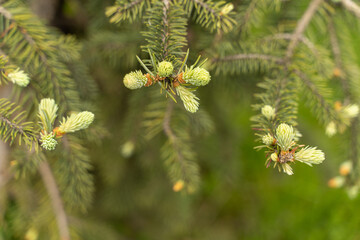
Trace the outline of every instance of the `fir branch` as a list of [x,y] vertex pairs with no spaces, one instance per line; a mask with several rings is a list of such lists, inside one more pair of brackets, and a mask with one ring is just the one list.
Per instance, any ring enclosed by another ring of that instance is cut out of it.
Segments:
[[143,32],[143,34],[148,44],[142,47],[144,51],[148,52],[149,49],[154,55],[158,61],[166,60],[172,62],[176,66],[181,64],[181,61],[185,53],[183,49],[187,45],[186,34],[186,27],[187,21],[185,17],[185,13],[180,4],[176,2],[165,1],[163,2],[157,2],[153,4],[152,8],[148,9],[145,19],[147,30]]
[[345,99],[350,98],[350,87],[348,82],[344,75],[345,73],[342,62],[341,57],[341,52],[338,40],[336,34],[336,32],[334,24],[332,19],[330,18],[329,20],[328,27],[330,39],[330,42],[335,61],[336,66],[339,71],[340,71],[340,75],[339,78],[341,82],[343,92],[344,92]]
[[210,0],[182,0],[184,6],[189,16],[194,6],[197,12],[195,16],[197,24],[198,22],[204,27],[208,28],[211,32],[215,30],[225,32],[229,32],[233,28],[236,23],[237,22],[233,19],[234,13],[231,11],[224,13],[223,10],[230,6],[224,2],[214,2]]
[[241,60],[251,60],[253,59],[258,60],[275,62],[279,64],[281,64],[283,63],[283,59],[279,57],[270,55],[254,53],[245,53],[243,54],[239,54],[231,55],[220,58],[213,58],[212,61],[213,63],[222,62],[232,61]]
[[341,2],[344,7],[344,8],[353,13],[356,17],[360,18],[360,7],[355,3],[351,0],[341,0]]
[[288,62],[292,57],[294,53],[294,51],[296,47],[299,42],[299,40],[303,34],[303,33],[310,22],[315,13],[322,2],[324,0],[312,0],[307,9],[301,18],[298,22],[294,32],[287,49],[285,56],[285,62]]
[[80,143],[79,139],[74,136],[63,136],[62,142],[64,149],[60,158],[55,164],[55,175],[58,182],[61,193],[62,193],[65,205],[71,209],[82,212],[86,212],[92,202],[93,198],[94,186],[93,177],[90,171],[92,168],[88,154],[85,148]]
[[302,81],[306,87],[316,99],[318,103],[318,105],[316,105],[316,108],[319,112],[319,117],[323,119],[323,122],[328,122],[333,121],[340,122],[340,120],[338,119],[334,109],[332,105],[324,98],[324,94],[320,93],[319,89],[318,88],[309,78],[305,73],[295,68],[294,72]]
[[[318,57],[319,55],[318,51],[316,47],[309,39],[304,36],[300,36],[299,39],[299,41],[303,43],[306,47],[310,49],[314,55]],[[280,34],[276,34],[273,36],[264,39],[277,39],[292,40],[293,34],[287,33],[278,33]]]
[[163,146],[162,151],[162,155],[165,160],[165,164],[169,167],[169,174],[173,181],[175,183],[179,181],[183,181],[188,192],[194,192],[198,184],[199,178],[199,173],[198,166],[193,162],[194,158],[194,154],[186,141],[189,141],[187,134],[181,129],[182,133],[180,137],[180,133],[176,134],[173,130],[171,126],[171,120],[174,109],[174,102],[171,100],[169,100],[165,114],[163,124],[163,130],[166,135],[168,139],[167,143]]
[[75,89],[74,83],[70,76],[70,72],[60,61],[54,53],[56,50],[56,42],[55,38],[50,32],[27,8],[9,2],[0,8],[0,14],[3,18],[5,24],[0,27],[0,30],[14,23],[14,27],[6,34],[4,38],[0,39],[0,43],[3,47],[3,49],[15,64],[23,66],[25,71],[33,75],[32,84],[36,85],[36,90],[41,96],[54,97],[61,105],[61,109],[78,109],[79,97]]
[[34,146],[36,150],[38,146],[37,138],[32,126],[36,124],[29,122],[25,122],[25,111],[20,111],[20,107],[15,105],[15,104],[10,102],[6,99],[0,99],[0,129],[1,137],[5,142],[9,141],[11,145],[18,136],[20,146],[23,141],[27,145],[30,150]]
[[259,2],[260,1],[251,1],[240,21],[240,22],[237,27],[239,30],[239,37],[244,31],[245,26],[249,21],[249,20],[253,14],[254,10],[256,10],[258,6]]
[[50,198],[56,219],[59,231],[60,238],[63,240],[70,240],[70,235],[67,216],[65,211],[58,187],[56,183],[55,179],[50,167],[46,161],[45,161],[40,164],[39,171]]
[[135,18],[141,17],[145,3],[149,3],[149,1],[147,0],[135,0],[130,2],[126,1],[117,1],[115,6],[109,7],[108,7],[106,11],[106,15],[110,18],[110,22],[113,23],[118,23],[127,19],[131,22],[132,22],[137,19]]

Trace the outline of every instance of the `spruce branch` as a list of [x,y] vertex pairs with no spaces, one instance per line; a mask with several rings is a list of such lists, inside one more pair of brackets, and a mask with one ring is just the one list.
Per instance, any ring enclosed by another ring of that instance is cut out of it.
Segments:
[[3,50],[15,64],[23,66],[25,70],[34,76],[34,89],[42,96],[53,96],[57,101],[62,103],[61,106],[62,109],[77,109],[79,105],[79,96],[75,90],[75,84],[70,75],[70,72],[54,52],[56,51],[56,37],[45,27],[43,23],[26,8],[22,6],[17,5],[12,2],[9,2],[0,7],[0,17],[2,17],[5,24],[0,27],[0,30],[6,29],[8,25],[14,24],[14,26],[0,41]]
[[30,122],[25,122],[25,112],[20,110],[20,106],[17,106],[6,99],[0,99],[0,128],[1,138],[6,142],[13,143],[18,136],[20,146],[23,141],[30,150],[34,146],[36,150],[38,145],[36,134],[33,129],[34,123]]
[[70,235],[68,223],[68,218],[66,214],[60,194],[60,192],[56,182],[53,174],[49,165],[46,161],[44,161],[40,164],[39,171],[50,198],[56,219],[61,240],[70,240]]
[[305,73],[295,68],[294,72],[300,79],[304,85],[311,93],[315,98],[318,103],[317,106],[317,110],[318,108],[320,118],[324,119],[324,123],[326,118],[326,121],[331,122],[329,121],[342,122],[338,118],[334,108],[324,97],[324,94],[320,93],[319,89],[317,87],[309,78]]
[[110,18],[110,22],[113,23],[118,23],[127,19],[131,22],[132,22],[137,19],[135,18],[141,17],[145,3],[149,3],[149,1],[147,0],[135,0],[130,2],[121,0],[117,1],[115,6],[109,7],[108,7],[106,11],[106,15]]
[[245,53],[243,54],[239,54],[231,55],[223,57],[213,58],[212,61],[214,63],[220,62],[224,62],[240,60],[253,60],[253,59],[257,60],[274,62],[278,64],[282,64],[283,63],[283,59],[279,57],[265,54],[251,53]]
[[196,15],[195,13],[196,22],[204,27],[208,28],[212,32],[216,29],[218,33],[221,32],[228,32],[236,25],[236,21],[233,18],[234,14],[232,11],[234,6],[230,3],[220,2],[214,2],[211,0],[182,0],[184,7],[189,15],[194,7],[196,10]]
[[[198,167],[194,161],[194,154],[191,149],[187,142],[189,140],[187,135],[182,128],[182,134],[174,132],[171,126],[171,120],[173,113],[174,109],[174,103],[170,100],[168,103],[163,122],[163,130],[166,135],[168,139],[167,143],[163,146],[162,151],[162,155],[165,160],[165,164],[169,167],[169,174],[172,179],[174,183],[174,191],[178,191],[185,187],[189,193],[194,192],[198,184],[199,179],[199,173]],[[177,189],[179,182],[181,186],[180,189]]]
[[336,30],[332,18],[329,19],[328,27],[330,39],[331,48],[334,56],[336,67],[340,72],[339,76],[340,82],[341,80],[342,89],[344,93],[345,99],[347,99],[351,97],[350,91],[350,87],[348,82],[344,75],[345,73],[343,65],[341,58],[341,52],[338,40],[336,34]]
[[303,33],[310,22],[312,18],[321,4],[323,0],[312,0],[307,9],[298,22],[294,32],[287,49],[285,56],[285,62],[287,62],[293,57],[294,51],[296,47],[299,42],[299,40],[303,34]]
[[356,17],[360,18],[360,7],[355,3],[351,0],[341,0],[341,2],[344,7],[344,8],[353,13]]

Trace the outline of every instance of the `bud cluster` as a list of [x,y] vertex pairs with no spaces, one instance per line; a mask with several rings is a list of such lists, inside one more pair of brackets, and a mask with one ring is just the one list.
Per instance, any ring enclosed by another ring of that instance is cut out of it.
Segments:
[[46,99],[42,99],[39,105],[38,114],[39,119],[42,130],[40,134],[40,138],[41,146],[45,149],[50,151],[55,149],[57,144],[58,143],[56,139],[61,138],[64,134],[73,132],[87,128],[94,120],[94,114],[90,112],[86,111],[71,114],[70,116],[66,118],[64,117],[59,127],[54,128],[54,124],[57,114],[58,107],[54,100],[48,98]]
[[[271,133],[264,134],[261,139],[268,149],[268,158],[266,164],[268,168],[273,162],[275,168],[277,166],[279,170],[291,175],[294,174],[290,164],[296,161],[304,163],[310,166],[313,164],[320,164],[325,160],[325,156],[323,152],[315,147],[311,147],[302,145],[297,145],[296,140],[298,134],[296,132],[293,127],[285,123],[282,123],[277,126],[274,137]],[[269,116],[273,116],[271,113]]]
[[151,72],[140,59],[138,59],[143,67],[149,73],[145,74],[138,70],[125,75],[123,80],[125,87],[126,87],[132,90],[150,86],[159,83],[169,96],[176,102],[175,95],[179,96],[183,103],[186,110],[192,113],[196,112],[199,106],[198,97],[192,92],[198,87],[207,85],[211,79],[210,72],[199,66],[195,67],[195,64],[190,67],[185,66],[184,72],[182,69],[185,64],[185,61],[178,72],[175,72],[175,69],[172,63],[168,61],[163,61],[157,64],[153,61],[152,61],[154,72]]

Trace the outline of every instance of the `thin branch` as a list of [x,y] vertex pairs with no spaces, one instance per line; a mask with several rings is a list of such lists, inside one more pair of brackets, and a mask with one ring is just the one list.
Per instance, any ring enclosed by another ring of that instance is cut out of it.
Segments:
[[285,58],[285,62],[288,62],[292,57],[294,53],[294,51],[303,33],[310,22],[313,16],[322,2],[324,0],[312,0],[312,1],[307,9],[299,21],[293,34],[286,53]]
[[199,0],[195,0],[193,1],[202,7],[207,11],[212,13],[214,15],[218,17],[218,15],[214,9],[213,9],[207,4],[203,1]]
[[168,13],[170,5],[170,4],[169,0],[163,0],[164,5],[163,10],[163,34],[162,38],[163,48],[163,59],[164,59],[168,56],[168,52],[169,30]]
[[53,174],[50,167],[47,162],[43,161],[40,165],[39,169],[41,176],[51,200],[52,205],[57,222],[59,233],[61,240],[70,240],[70,235],[67,216],[65,212],[62,200],[60,196],[60,193],[58,188]]
[[168,104],[164,118],[163,123],[163,129],[166,135],[170,141],[178,157],[177,159],[181,166],[181,170],[183,174],[183,176],[186,176],[184,162],[184,157],[177,143],[179,140],[172,130],[170,125],[172,113],[173,112],[174,102],[171,100],[169,100]]
[[341,0],[341,2],[345,9],[346,9],[351,12],[355,14],[356,17],[360,18],[360,7],[355,3],[351,0]]
[[[319,54],[315,46],[309,39],[304,36],[300,36],[299,39],[300,43],[301,42],[311,50],[315,56],[319,56]],[[281,33],[265,38],[268,39],[277,39],[292,40],[292,38],[293,34],[289,33]]]
[[336,34],[335,26],[334,25],[332,19],[329,19],[328,27],[332,52],[333,52],[336,66],[341,72],[339,78],[341,82],[344,93],[345,99],[349,99],[351,95],[350,94],[350,87],[348,82],[344,75],[345,72],[343,66],[341,58],[341,52],[338,40]]
[[268,61],[273,61],[282,65],[283,61],[281,58],[275,56],[263,54],[253,53],[245,53],[243,54],[230,55],[222,58],[216,58],[212,59],[212,62],[224,62],[228,61],[245,60],[249,60],[254,59]]
[[325,111],[327,112],[328,116],[330,116],[335,119],[335,115],[333,113],[332,108],[333,110],[332,106],[330,106],[326,100],[317,89],[313,82],[309,79],[307,75],[300,71],[296,69],[295,68],[294,72],[302,81],[305,84],[306,88],[307,86],[319,100],[320,104]]
[[116,12],[115,12],[110,16],[108,17],[111,17],[115,15],[116,14],[122,14],[126,11],[129,11],[130,9],[143,2],[145,0],[135,0],[137,1],[132,1],[132,2],[125,5],[126,6],[121,6],[117,7]]
[[251,1],[248,8],[247,8],[243,18],[240,21],[238,29],[239,27],[239,35],[238,33],[239,37],[242,33],[243,31],[243,29],[250,18],[252,14],[251,14],[256,7],[257,7],[258,1]]

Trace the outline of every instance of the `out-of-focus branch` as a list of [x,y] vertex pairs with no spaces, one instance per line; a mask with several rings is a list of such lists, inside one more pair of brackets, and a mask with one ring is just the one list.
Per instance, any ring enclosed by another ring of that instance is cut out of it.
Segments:
[[313,0],[301,18],[298,22],[295,30],[293,34],[286,52],[285,58],[285,62],[288,62],[292,57],[294,53],[294,51],[301,37],[316,11],[322,2],[324,0]]
[[346,9],[351,12],[355,14],[356,17],[360,18],[360,7],[355,3],[351,0],[341,0],[341,2],[345,9]]
[[56,219],[59,231],[59,233],[61,240],[70,240],[70,236],[67,216],[65,212],[63,204],[58,187],[57,186],[55,179],[50,167],[47,162],[43,162],[40,164],[39,171],[41,176],[51,200],[52,205]]
[[336,33],[335,27],[333,22],[332,19],[329,19],[328,27],[330,39],[331,46],[335,61],[336,67],[340,70],[340,74],[339,78],[341,82],[344,93],[345,99],[349,101],[350,93],[350,89],[349,84],[346,78],[345,77],[345,71],[344,71],[342,62],[341,57],[341,52]]

